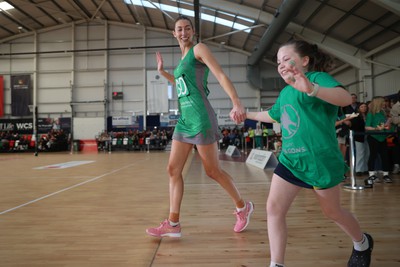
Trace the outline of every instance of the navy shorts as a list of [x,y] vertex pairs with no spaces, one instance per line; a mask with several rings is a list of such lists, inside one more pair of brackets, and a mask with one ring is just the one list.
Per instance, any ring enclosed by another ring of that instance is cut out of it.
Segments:
[[298,178],[288,169],[282,164],[280,163],[279,162],[276,168],[275,167],[274,173],[276,174],[286,181],[297,186],[309,189],[323,189],[321,188],[317,188],[313,186],[306,183]]

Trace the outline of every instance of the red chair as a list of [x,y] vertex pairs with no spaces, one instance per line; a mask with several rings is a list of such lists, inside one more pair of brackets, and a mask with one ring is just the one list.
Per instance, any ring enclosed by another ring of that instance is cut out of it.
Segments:
[[15,140],[10,140],[9,143],[9,149],[10,151],[14,149],[15,144]]
[[35,146],[35,140],[33,140],[31,139],[29,143],[29,147],[32,148],[36,147]]

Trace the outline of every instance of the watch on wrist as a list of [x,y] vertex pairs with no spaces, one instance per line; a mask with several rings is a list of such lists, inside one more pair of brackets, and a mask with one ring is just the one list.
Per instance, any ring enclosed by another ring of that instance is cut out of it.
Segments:
[[311,93],[307,93],[307,95],[311,97],[315,97],[317,94],[319,90],[319,85],[316,83],[312,83],[313,87],[313,89]]

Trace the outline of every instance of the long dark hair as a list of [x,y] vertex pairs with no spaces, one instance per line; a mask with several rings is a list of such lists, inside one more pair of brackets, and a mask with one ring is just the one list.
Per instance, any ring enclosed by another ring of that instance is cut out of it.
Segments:
[[292,39],[287,42],[281,45],[280,47],[289,46],[289,45],[293,46],[295,51],[302,57],[308,56],[309,58],[308,71],[314,71],[327,72],[333,69],[334,65],[334,62],[331,56],[320,50],[317,45],[308,43],[308,42],[301,40]]

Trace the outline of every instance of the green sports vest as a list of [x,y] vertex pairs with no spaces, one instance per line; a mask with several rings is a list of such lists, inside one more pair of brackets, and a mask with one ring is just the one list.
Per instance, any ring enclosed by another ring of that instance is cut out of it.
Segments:
[[209,91],[207,85],[209,70],[207,66],[196,59],[194,53],[194,47],[192,47],[174,70],[175,83],[179,107],[180,117],[175,128],[174,134],[180,135],[186,138],[191,138],[201,133],[205,139],[209,139],[211,135],[215,135],[215,131],[217,128],[216,115],[207,98]]

